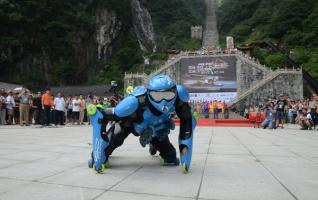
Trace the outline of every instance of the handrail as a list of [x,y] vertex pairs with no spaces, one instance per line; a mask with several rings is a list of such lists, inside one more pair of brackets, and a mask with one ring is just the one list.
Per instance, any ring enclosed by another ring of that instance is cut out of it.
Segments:
[[287,69],[281,68],[274,71],[272,71],[256,84],[251,86],[251,87],[244,92],[236,98],[229,102],[229,106],[230,106],[242,100],[252,93],[253,92],[261,87],[270,81],[282,74],[302,74],[302,72],[301,70],[291,69]]

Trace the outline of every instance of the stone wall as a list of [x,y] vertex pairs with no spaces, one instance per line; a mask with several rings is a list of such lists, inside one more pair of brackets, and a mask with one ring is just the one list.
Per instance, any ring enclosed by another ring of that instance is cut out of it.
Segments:
[[269,71],[264,67],[262,66],[247,60],[241,56],[236,56],[237,61],[236,64],[237,77],[238,85],[238,90],[237,88],[238,95],[247,90],[254,84],[255,84],[261,80],[267,75]]
[[275,78],[274,79],[250,94],[248,97],[241,101],[237,104],[239,110],[244,110],[245,107],[248,107],[256,105],[265,101],[270,98],[276,98],[281,94],[287,94],[292,99],[297,99],[295,100],[302,99],[303,97],[303,78],[301,73],[296,74],[290,73],[292,74],[282,74]]

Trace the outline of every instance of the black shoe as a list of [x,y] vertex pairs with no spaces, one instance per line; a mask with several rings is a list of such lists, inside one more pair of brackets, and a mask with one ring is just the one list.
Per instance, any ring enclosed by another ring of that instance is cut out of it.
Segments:
[[179,158],[176,157],[174,161],[167,161],[162,158],[160,160],[160,164],[163,166],[179,166],[180,162]]

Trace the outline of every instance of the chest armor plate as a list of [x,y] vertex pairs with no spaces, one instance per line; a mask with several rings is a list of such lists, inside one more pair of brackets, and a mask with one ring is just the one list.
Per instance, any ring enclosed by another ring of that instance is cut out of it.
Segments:
[[143,119],[145,119],[140,123],[134,123],[134,128],[136,133],[140,135],[142,135],[145,131],[150,129],[152,132],[152,137],[156,137],[160,138],[164,137],[170,133],[171,132],[169,131],[174,129],[174,124],[172,119],[171,114],[163,114],[159,116],[154,115],[150,110],[149,108],[144,111],[143,115]]

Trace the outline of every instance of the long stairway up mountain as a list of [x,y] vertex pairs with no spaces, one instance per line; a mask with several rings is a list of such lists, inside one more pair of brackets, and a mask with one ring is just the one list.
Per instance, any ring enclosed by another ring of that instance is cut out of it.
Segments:
[[206,0],[206,22],[203,40],[203,47],[216,49],[217,48],[219,47],[219,36],[217,28],[216,9],[217,5],[216,0]]

